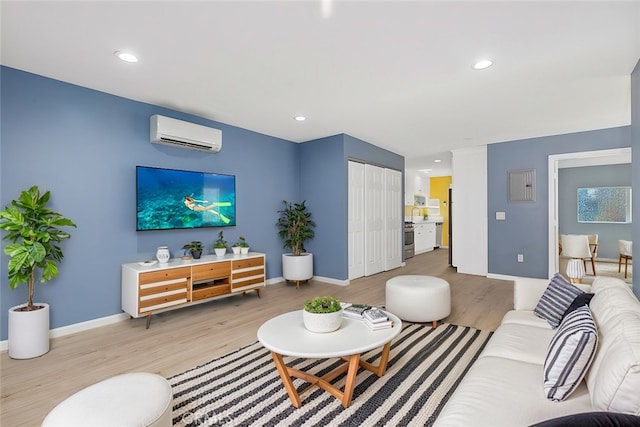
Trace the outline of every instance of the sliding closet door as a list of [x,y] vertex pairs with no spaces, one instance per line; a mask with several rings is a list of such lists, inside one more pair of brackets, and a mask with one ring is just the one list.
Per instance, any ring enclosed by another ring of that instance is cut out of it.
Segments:
[[365,164],[365,196],[364,204],[365,208],[364,212],[365,216],[365,263],[364,268],[366,276],[372,275],[384,271],[385,265],[385,173],[384,169],[373,165]]
[[385,271],[400,267],[402,262],[403,236],[403,221],[401,209],[403,199],[402,190],[402,173],[391,169],[385,169],[385,201],[384,205],[385,217],[385,228],[386,238],[384,243],[385,251]]
[[349,186],[348,195],[348,256],[349,280],[364,276],[364,250],[365,246],[364,241],[365,222],[364,211],[364,177],[365,171],[364,164],[351,161],[349,161],[348,168],[348,180]]

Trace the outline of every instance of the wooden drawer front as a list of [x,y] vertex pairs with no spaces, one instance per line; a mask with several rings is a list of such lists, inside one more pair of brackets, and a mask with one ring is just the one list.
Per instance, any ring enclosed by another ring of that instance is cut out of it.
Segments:
[[258,258],[253,258],[241,260],[232,260],[232,269],[235,270],[243,269],[253,267],[260,266],[264,266],[264,257],[256,257]]
[[265,281],[263,276],[259,277],[255,277],[244,279],[237,281],[233,281],[232,286],[233,290],[240,290],[247,287],[254,288],[264,286]]
[[139,312],[142,313],[160,309],[167,307],[185,303],[187,302],[187,295],[186,288],[160,293],[140,298],[139,308]]
[[260,276],[258,277],[264,278],[264,268],[260,267],[257,267],[249,270],[239,271],[234,271],[233,275],[232,276],[232,280],[233,282],[255,276]]
[[209,264],[193,266],[192,269],[192,281],[195,282],[217,278],[229,276],[231,271],[231,263],[227,261],[228,262],[218,262]]
[[140,285],[169,280],[172,280],[180,278],[186,278],[190,277],[190,267],[182,267],[178,268],[162,270],[145,273],[141,273],[139,276],[139,283]]
[[188,279],[180,278],[179,279],[171,280],[155,283],[150,284],[140,285],[139,295],[141,301],[148,297],[169,292],[173,293],[176,291],[182,291],[186,292],[188,283]]
[[229,294],[231,292],[230,285],[219,285],[200,289],[196,289],[192,291],[192,301],[195,301],[209,298],[221,295]]

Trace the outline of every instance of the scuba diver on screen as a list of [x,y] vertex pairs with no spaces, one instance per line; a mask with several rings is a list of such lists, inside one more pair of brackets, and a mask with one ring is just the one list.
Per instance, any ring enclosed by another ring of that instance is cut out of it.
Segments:
[[200,212],[209,212],[219,216],[222,221],[226,223],[230,223],[230,219],[213,208],[219,207],[231,206],[231,202],[215,202],[208,205],[203,205],[209,202],[206,200],[197,200],[190,196],[184,196],[184,203],[187,208],[193,211]]

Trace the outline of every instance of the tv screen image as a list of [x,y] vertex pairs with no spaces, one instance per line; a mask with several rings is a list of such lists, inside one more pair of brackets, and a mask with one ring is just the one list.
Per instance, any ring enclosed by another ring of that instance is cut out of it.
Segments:
[[236,209],[235,176],[201,172],[158,168],[152,167],[136,166],[136,190],[137,224],[137,231],[150,230],[183,229],[209,227],[236,226]]

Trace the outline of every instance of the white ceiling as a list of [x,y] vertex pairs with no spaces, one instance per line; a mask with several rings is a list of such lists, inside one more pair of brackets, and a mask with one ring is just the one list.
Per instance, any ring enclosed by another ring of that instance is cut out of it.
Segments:
[[[175,109],[296,142],[345,133],[405,156],[408,169],[431,168],[434,157],[444,159],[440,167],[448,165],[450,149],[525,138],[626,125],[630,124],[630,75],[640,56],[640,1],[499,2],[361,1],[233,1],[96,1],[1,1],[1,64],[128,98]],[[129,49],[140,57],[138,64],[126,64],[114,58],[113,51]],[[495,63],[491,68],[476,72],[471,65],[480,58],[491,58]],[[304,123],[292,120],[299,113],[309,118]]]

